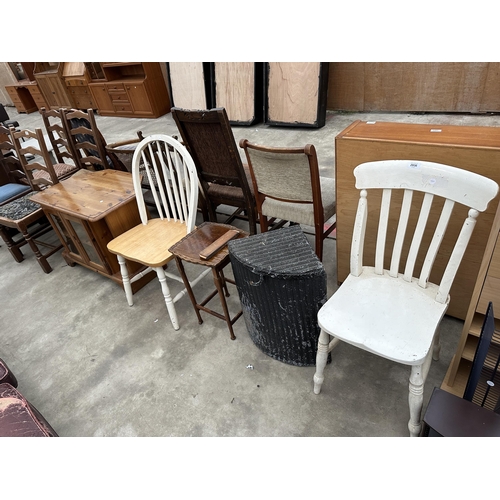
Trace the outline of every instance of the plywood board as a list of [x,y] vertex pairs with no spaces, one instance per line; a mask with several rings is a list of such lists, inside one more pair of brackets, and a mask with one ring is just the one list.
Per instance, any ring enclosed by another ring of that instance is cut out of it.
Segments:
[[207,109],[207,99],[205,90],[203,62],[169,62],[169,76],[172,94],[173,106],[188,109]]
[[319,89],[320,63],[312,62],[274,62],[269,64],[267,92],[268,111],[267,118],[269,122],[286,123],[312,124],[318,121],[318,105]]
[[217,107],[225,107],[229,120],[233,122],[250,122],[254,119],[255,113],[255,63],[251,62],[214,62],[215,96],[215,102]]

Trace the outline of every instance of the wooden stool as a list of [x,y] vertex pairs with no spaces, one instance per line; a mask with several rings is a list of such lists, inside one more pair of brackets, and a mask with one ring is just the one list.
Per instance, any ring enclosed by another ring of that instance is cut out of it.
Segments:
[[[242,314],[241,310],[231,320],[225,297],[229,295],[226,283],[236,284],[233,280],[224,277],[223,268],[230,263],[229,253],[226,244],[229,239],[247,237],[248,233],[230,225],[210,222],[204,222],[185,237],[168,250],[174,255],[181,276],[198,318],[199,324],[203,323],[199,310],[201,310],[226,321],[230,332],[230,336],[233,341],[235,337],[232,326]],[[211,268],[216,289],[200,303],[197,303],[183,265],[183,261]],[[224,315],[206,307],[207,303],[218,294],[219,295]],[[203,253],[207,253],[204,259]]]

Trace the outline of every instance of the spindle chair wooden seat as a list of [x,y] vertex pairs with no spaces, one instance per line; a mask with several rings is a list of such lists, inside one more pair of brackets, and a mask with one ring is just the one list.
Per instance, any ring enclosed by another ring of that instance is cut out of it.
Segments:
[[[174,304],[187,293],[185,287],[173,299],[167,283],[167,277],[182,283],[182,277],[164,270],[164,266],[174,258],[168,249],[183,238],[194,229],[197,210],[198,194],[198,177],[193,160],[184,146],[171,137],[164,135],[152,135],[141,141],[135,151],[132,164],[133,183],[142,224],[129,230],[108,243],[108,249],[118,257],[126,296],[129,306],[133,305],[132,290],[126,260],[133,260],[149,267],[134,279],[138,279],[148,272],[155,270],[159,279],[167,308],[174,329],[180,329]],[[159,218],[151,219],[145,203],[141,175],[147,176]],[[208,267],[190,285],[195,284],[210,271]]]
[[[498,185],[486,177],[450,166],[424,161],[392,160],[363,163],[355,168],[356,188],[361,191],[352,239],[350,275],[318,312],[320,331],[313,391],[317,394],[321,391],[328,354],[339,342],[343,341],[382,357],[411,367],[409,386],[409,401],[410,417],[408,425],[411,437],[420,434],[424,385],[432,359],[439,360],[439,338],[438,327],[450,301],[449,291],[472,234],[478,216],[498,193]],[[368,192],[376,198],[375,190],[381,192],[380,216],[375,246],[375,261],[373,266],[364,265],[363,254],[367,230]],[[465,218],[451,255],[437,255],[451,215]],[[438,285],[429,281],[435,258],[449,259]],[[393,233],[388,224],[390,210],[400,209],[399,222]],[[433,204],[441,208],[439,219],[430,213]],[[415,227],[409,225],[410,213],[419,215]],[[409,248],[407,262],[401,262],[402,248]],[[393,242],[392,253],[388,250]],[[403,193],[398,198],[397,191]]]

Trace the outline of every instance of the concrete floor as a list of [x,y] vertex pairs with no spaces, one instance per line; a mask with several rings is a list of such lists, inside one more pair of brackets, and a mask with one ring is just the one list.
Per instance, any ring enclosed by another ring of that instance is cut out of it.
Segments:
[[[242,317],[234,325],[236,340],[231,341],[225,324],[216,318],[203,313],[204,323],[199,326],[187,296],[176,304],[181,326],[177,332],[172,328],[157,281],[153,281],[136,294],[134,307],[128,307],[122,290],[114,282],[80,266],[68,267],[59,253],[49,258],[54,272],[44,274],[29,249],[25,250],[25,262],[15,263],[3,243],[0,249],[0,327],[1,331],[0,354],[18,377],[20,390],[44,415],[60,436],[330,436],[407,436],[408,409],[407,405],[408,369],[344,344],[334,351],[332,364],[327,366],[324,386],[320,395],[314,396],[312,389],[313,367],[298,367],[279,362],[262,353],[249,337]],[[268,126],[234,127],[235,137],[278,146],[315,144],[323,175],[334,177],[334,136],[356,119],[419,123],[500,126],[499,115],[344,113],[327,112],[326,126],[318,130]],[[169,114],[157,119],[97,117],[97,123],[108,143],[132,137],[135,132],[177,134],[176,125]],[[443,320],[441,360],[432,365],[425,389],[425,406],[434,387],[441,384],[457,344],[462,326],[461,320],[447,317]],[[324,263],[328,278],[328,295],[336,291],[335,260],[335,239],[325,241]],[[19,114],[12,108],[7,108],[11,118],[18,120],[22,128],[43,127],[39,113]],[[209,275],[194,291],[200,297],[213,286]],[[239,308],[238,293],[233,289],[228,305],[233,312]]]

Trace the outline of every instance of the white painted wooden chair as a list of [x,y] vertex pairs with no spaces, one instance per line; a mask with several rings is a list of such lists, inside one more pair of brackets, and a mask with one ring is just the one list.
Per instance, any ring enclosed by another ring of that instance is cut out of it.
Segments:
[[[164,135],[152,135],[142,140],[138,145],[133,156],[132,167],[133,183],[142,224],[129,230],[108,243],[108,249],[117,256],[120,267],[125,294],[129,305],[133,306],[133,299],[131,283],[139,279],[149,272],[155,269],[159,279],[167,308],[174,329],[179,330],[179,325],[174,304],[187,293],[185,288],[172,299],[166,277],[182,282],[182,278],[165,270],[164,266],[175,257],[167,250],[194,229],[197,210],[198,194],[198,179],[195,165],[189,153],[183,145],[171,137]],[[141,186],[141,175],[146,175],[150,186],[156,188],[151,190],[159,217],[150,219],[147,211]],[[149,266],[146,270],[130,279],[126,263],[127,259]],[[192,282],[192,286],[210,271],[209,267]]]
[[[361,192],[354,227],[351,251],[350,274],[332,297],[323,305],[318,314],[320,333],[314,379],[314,393],[319,394],[323,381],[328,354],[340,340],[380,356],[411,367],[409,386],[410,419],[408,425],[411,437],[420,434],[424,384],[432,359],[439,360],[439,338],[438,327],[450,301],[449,291],[471,236],[478,214],[486,209],[489,202],[497,195],[498,186],[494,181],[474,173],[445,165],[422,161],[392,160],[363,163],[355,168],[356,187]],[[469,210],[439,285],[429,282],[430,273],[453,210],[455,203],[465,205]],[[378,189],[382,192],[374,267],[363,266],[363,253],[368,211],[367,192]],[[391,196],[395,190],[403,191],[399,221],[395,234],[392,255],[385,256],[389,215],[391,208]],[[410,213],[414,214],[415,198],[422,199],[414,232],[406,237]],[[434,199],[437,207],[442,209],[436,227],[426,231],[427,223]],[[401,259],[404,244],[410,244],[405,264]],[[414,277],[414,272],[424,257],[419,277]]]

